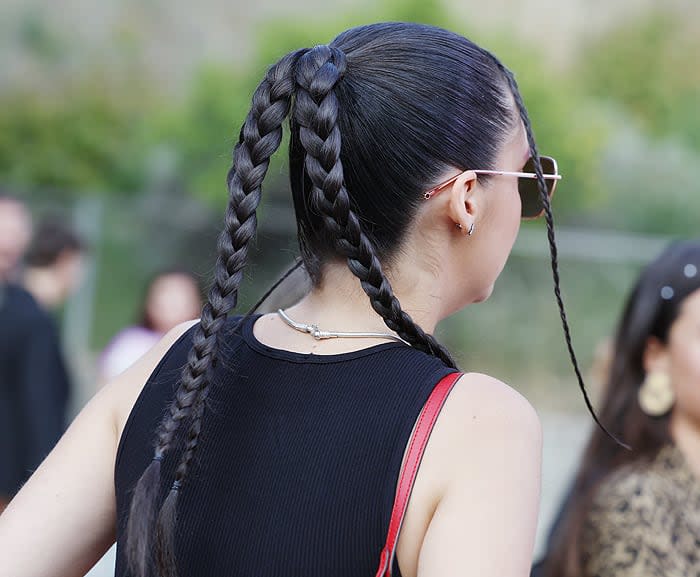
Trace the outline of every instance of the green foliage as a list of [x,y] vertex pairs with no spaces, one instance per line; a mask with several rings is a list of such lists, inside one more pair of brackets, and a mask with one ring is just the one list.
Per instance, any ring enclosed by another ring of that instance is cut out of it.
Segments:
[[94,85],[84,85],[60,94],[28,94],[18,93],[4,96],[0,105],[0,177],[3,183],[23,187],[42,187],[64,190],[76,189],[82,192],[103,191],[135,191],[142,185],[146,166],[142,151],[143,141],[140,129],[143,111],[111,96]]
[[257,65],[264,66],[276,60],[289,51],[302,47],[310,47],[317,44],[329,42],[342,31],[352,27],[379,21],[396,21],[417,22],[450,28],[450,16],[443,2],[439,0],[382,0],[370,8],[366,8],[362,11],[353,10],[344,14],[335,14],[331,17],[321,18],[311,20],[305,19],[295,25],[287,19],[269,20],[258,30]]
[[209,202],[220,203],[226,199],[225,178],[231,163],[231,153],[238,136],[238,132],[248,110],[252,91],[248,89],[249,78],[222,66],[209,65],[202,68],[192,82],[192,89],[182,104],[167,109],[154,118],[150,140],[153,146],[163,147],[172,151],[175,158],[174,176],[182,188]]
[[[327,20],[305,21],[303,25],[294,26],[287,20],[270,20],[258,30],[255,57],[244,69],[234,69],[222,66],[204,65],[192,82],[192,89],[181,105],[168,110],[157,118],[152,135],[153,142],[174,151],[177,161],[176,177],[185,189],[208,201],[220,203],[225,199],[225,176],[231,163],[231,150],[238,136],[238,131],[248,111],[252,94],[268,66],[285,54],[300,47],[306,47],[331,40],[333,36],[350,26],[385,19],[445,23],[447,19],[445,11],[437,0],[401,2],[390,0],[376,8],[376,14],[352,14]],[[279,171],[273,166],[267,186],[272,194],[283,186]],[[284,165],[286,157],[286,141],[278,153],[275,161],[277,165]]]
[[583,54],[581,69],[585,85],[595,97],[612,101],[623,107],[627,114],[654,136],[674,136],[696,150],[700,150],[700,116],[697,111],[700,98],[700,40],[692,16],[687,21],[672,11],[653,11],[636,20],[630,20],[595,41]]
[[589,209],[601,201],[600,171],[601,153],[610,136],[604,111],[595,102],[585,98],[576,78],[549,65],[546,56],[542,51],[515,42],[509,37],[496,37],[486,45],[515,73],[521,94],[526,105],[540,153],[556,157],[563,178],[553,203],[557,214],[570,219],[579,211]]

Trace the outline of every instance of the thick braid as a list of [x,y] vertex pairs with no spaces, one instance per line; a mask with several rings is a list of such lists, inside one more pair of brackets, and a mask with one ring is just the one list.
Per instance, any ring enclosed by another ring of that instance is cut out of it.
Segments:
[[438,357],[450,367],[457,366],[450,354],[433,336],[426,333],[403,310],[382,270],[380,262],[370,241],[363,231],[359,219],[351,207],[350,199],[344,184],[343,170],[340,157],[341,143],[340,129],[337,123],[338,101],[333,89],[344,73],[346,65],[345,55],[338,49],[327,46],[318,46],[300,59],[297,74],[298,85],[294,112],[300,140],[306,152],[305,167],[312,184],[311,197],[312,206],[320,214],[325,226],[336,242],[336,250],[347,259],[348,267],[360,281],[363,289],[369,297],[372,307],[383,319],[386,325],[414,347]]
[[504,75],[513,96],[525,129],[531,156],[533,160],[538,185],[543,205],[546,224],[555,297],[560,314],[565,340],[574,371],[587,408],[597,425],[612,439],[625,448],[630,449],[628,445],[622,442],[601,423],[591,403],[582,375],[574,348],[568,319],[561,292],[558,259],[558,250],[555,237],[555,229],[552,209],[532,128],[529,117],[514,76],[503,64],[494,57],[495,62]]
[[282,134],[282,124],[288,115],[293,87],[292,66],[298,57],[292,54],[273,67],[253,95],[253,106],[246,119],[241,132],[241,140],[234,150],[234,164],[227,178],[230,197],[225,216],[224,228],[219,238],[218,253],[214,282],[203,310],[201,322],[194,338],[194,343],[183,375],[182,396],[177,395],[171,407],[171,418],[164,422],[159,437],[159,449],[164,452],[169,448],[173,437],[172,433],[181,419],[179,411],[192,405],[194,399],[189,388],[199,391],[208,379],[211,363],[205,361],[215,356],[219,330],[225,321],[226,314],[236,306],[239,287],[243,278],[243,269],[247,261],[249,243],[257,229],[256,210],[261,198],[261,186],[269,165],[270,158],[280,145]]
[[[294,85],[294,66],[305,50],[288,54],[271,68],[253,95],[252,107],[241,130],[239,143],[234,150],[234,162],[227,179],[230,197],[226,212],[224,227],[219,239],[215,279],[202,312],[201,320],[193,333],[193,345],[180,383],[168,411],[158,430],[154,459],[139,481],[132,500],[127,537],[130,566],[136,577],[145,577],[148,573],[152,512],[159,482],[161,460],[173,444],[176,431],[184,420],[191,420],[182,456],[176,470],[173,486],[162,506],[158,521],[156,551],[159,576],[175,576],[174,533],[176,501],[198,443],[203,412],[219,347],[219,336],[229,311],[236,307],[238,290],[243,277],[243,269],[247,262],[249,243],[256,231],[256,209],[260,201],[262,183],[272,155],[279,147],[282,136],[282,125],[289,112]],[[151,511],[143,514],[142,507],[150,507]]]
[[[174,539],[175,507],[177,498],[199,443],[202,416],[211,381],[210,374],[218,347],[218,334],[228,312],[236,305],[238,288],[243,278],[243,268],[247,261],[249,243],[256,231],[255,211],[260,201],[261,187],[269,165],[270,158],[279,147],[282,137],[282,125],[289,112],[294,86],[294,69],[299,58],[306,50],[302,50],[290,54],[269,70],[266,78],[254,93],[252,107],[241,131],[241,140],[234,153],[234,163],[228,178],[230,200],[224,229],[219,239],[219,253],[214,284],[208,298],[218,316],[213,315],[211,321],[214,338],[208,366],[199,368],[206,377],[195,398],[183,453],[175,473],[174,485],[164,503],[158,522],[157,535],[158,566],[164,576],[176,576]],[[202,364],[202,359],[192,359],[191,366]]]

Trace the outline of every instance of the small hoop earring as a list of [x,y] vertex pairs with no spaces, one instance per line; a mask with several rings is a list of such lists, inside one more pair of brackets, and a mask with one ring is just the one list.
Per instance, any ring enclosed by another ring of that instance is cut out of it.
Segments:
[[665,372],[652,372],[647,375],[638,392],[638,402],[643,412],[649,416],[658,417],[665,415],[670,411],[675,402],[675,398],[671,384],[670,377]]
[[[467,236],[472,236],[473,233],[475,228],[475,224],[476,223],[472,222],[467,232]],[[460,230],[463,230],[463,226],[459,223],[455,223],[456,228]]]

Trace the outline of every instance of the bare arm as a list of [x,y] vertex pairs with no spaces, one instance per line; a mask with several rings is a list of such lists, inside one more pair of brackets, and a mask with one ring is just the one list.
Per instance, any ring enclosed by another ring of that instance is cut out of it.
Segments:
[[539,501],[541,457],[541,428],[537,415],[524,398],[501,382],[484,375],[470,374],[462,378],[448,400],[438,421],[426,455],[427,464],[434,471],[441,471],[446,480],[424,536],[417,563],[417,577],[524,577],[529,575],[535,536]]
[[192,323],[176,327],[132,367],[97,393],[76,418],[57,445],[0,517],[0,577],[81,577],[104,553],[115,540],[116,515],[114,485],[114,465],[119,436],[124,422],[140,391],[157,364],[173,343]]

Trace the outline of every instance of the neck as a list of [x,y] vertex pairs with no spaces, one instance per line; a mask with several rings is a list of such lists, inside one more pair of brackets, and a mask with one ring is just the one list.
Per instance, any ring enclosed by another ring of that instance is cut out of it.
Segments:
[[700,425],[688,416],[677,412],[672,415],[670,424],[671,434],[676,444],[682,452],[691,469],[698,478],[700,478]]
[[[387,332],[387,327],[382,318],[372,307],[369,298],[362,288],[359,281],[344,264],[333,264],[325,268],[322,285],[314,289],[296,305],[288,310],[294,320],[308,324],[317,324],[322,330],[352,332]],[[432,274],[416,269],[407,274],[397,274],[387,275],[402,308],[425,332],[432,333],[442,317],[439,297],[434,295],[436,280]]]
[[33,268],[28,268],[25,272],[23,279],[23,286],[43,308],[52,309],[56,307],[61,301],[61,292],[60,283],[57,282],[52,272],[48,270],[44,270]]

